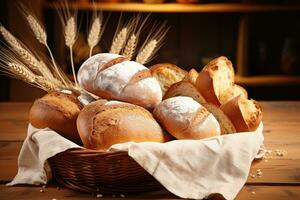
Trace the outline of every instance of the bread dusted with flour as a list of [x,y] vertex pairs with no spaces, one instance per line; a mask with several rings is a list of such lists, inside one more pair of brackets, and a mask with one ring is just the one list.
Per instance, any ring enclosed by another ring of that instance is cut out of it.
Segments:
[[203,96],[199,93],[195,86],[191,83],[186,81],[181,81],[179,82],[174,84],[168,89],[163,98],[164,99],[166,99],[177,96],[185,96],[193,98],[196,101],[201,104],[204,103],[206,103],[206,101]]
[[189,97],[180,96],[167,99],[161,102],[155,109],[153,113],[155,118],[160,122],[169,133],[178,139],[201,139],[209,137],[216,136],[220,135],[220,127],[218,122],[212,114],[207,111],[207,109],[200,104]]
[[132,104],[114,101],[104,102],[102,100],[89,103],[80,113],[77,120],[77,125],[79,133],[85,147],[91,149],[108,149],[111,145],[121,143],[133,141],[138,142],[152,141],[155,142],[164,142],[168,140],[168,137],[163,132],[159,124],[155,120],[150,112],[143,108]]
[[186,77],[188,73],[184,70],[180,68],[173,64],[167,63],[159,63],[161,64],[156,64],[150,67],[151,73],[159,82],[163,95],[165,94],[165,93],[171,85],[178,82],[182,80]]
[[161,102],[162,98],[162,92],[158,81],[154,78],[146,67],[136,62],[128,60],[120,55],[108,53],[102,53],[91,57],[83,63],[77,75],[79,84],[88,91],[102,98],[119,100],[135,104],[147,108],[153,108]]
[[81,140],[78,133],[76,126],[76,121],[79,113],[83,106],[81,105],[76,96],[72,94],[68,94],[57,92],[52,92],[47,94],[41,98],[37,99],[32,106],[29,113],[29,121],[34,127],[39,128],[49,128],[55,131],[64,137],[78,144],[81,144]]
[[220,108],[228,117],[234,125],[236,130],[239,132],[248,131],[255,131],[259,125],[262,119],[262,111],[260,105],[254,100],[249,100],[241,96],[237,96],[221,106]]

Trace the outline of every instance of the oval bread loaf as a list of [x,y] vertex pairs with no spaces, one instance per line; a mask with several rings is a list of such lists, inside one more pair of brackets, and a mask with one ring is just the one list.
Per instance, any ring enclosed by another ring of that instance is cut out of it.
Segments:
[[155,117],[164,127],[168,132],[178,139],[201,139],[214,136],[220,135],[220,127],[218,122],[212,114],[208,112],[206,108],[191,98],[189,97],[178,96],[167,99],[161,102],[155,109],[153,113]]
[[82,143],[77,130],[76,123],[77,118],[79,113],[82,108],[82,106],[75,95],[62,93],[58,92],[52,92],[47,94],[41,98],[37,99],[32,106],[29,113],[29,121],[34,127],[39,128],[49,128],[55,131],[64,137],[78,144]]
[[153,141],[154,142],[164,142],[169,141],[160,126],[155,120],[150,112],[143,108],[132,104],[114,101],[104,103],[100,100],[91,103],[84,107],[80,113],[77,120],[77,125],[80,136],[83,142],[84,147],[91,149],[102,150],[108,149],[111,145],[121,143],[132,141],[137,142]]
[[88,91],[102,98],[119,100],[135,104],[150,109],[154,107],[160,103],[162,99],[162,92],[158,82],[151,74],[150,70],[144,66],[136,62],[128,60],[120,55],[108,53],[101,53],[91,57],[84,62],[80,68],[77,76],[78,78],[79,85]]

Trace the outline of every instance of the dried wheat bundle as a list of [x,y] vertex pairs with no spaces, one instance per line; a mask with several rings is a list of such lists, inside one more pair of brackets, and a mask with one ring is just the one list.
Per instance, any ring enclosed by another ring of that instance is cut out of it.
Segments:
[[138,62],[142,64],[145,64],[153,59],[153,57],[160,47],[161,47],[163,39],[165,38],[167,31],[168,33],[168,28],[166,27],[166,23],[161,24],[163,25],[157,25],[153,26],[147,38],[144,42],[139,51],[136,57],[136,62]]
[[112,53],[119,54],[123,48],[126,42],[128,35],[128,27],[123,27],[114,38],[112,42],[112,44],[109,52]]

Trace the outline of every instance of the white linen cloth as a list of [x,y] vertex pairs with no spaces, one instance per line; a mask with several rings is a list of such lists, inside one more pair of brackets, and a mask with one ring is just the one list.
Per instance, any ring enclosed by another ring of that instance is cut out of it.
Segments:
[[[216,193],[220,194],[226,199],[234,199],[245,183],[246,182],[253,159],[262,157],[264,151],[260,151],[263,144],[263,125],[262,122],[256,131],[225,135],[201,140],[175,140],[164,144],[151,142],[137,143],[132,142],[114,145],[107,151],[122,150],[128,151],[129,155],[164,186],[167,190],[178,196],[183,198],[202,199]],[[30,125],[28,127],[28,134],[21,149],[18,160],[18,172],[12,182],[8,183],[9,187],[16,184],[46,184],[51,178],[51,171],[46,160],[58,153],[59,153],[71,148],[80,148],[79,146],[61,136],[48,128],[44,129],[37,129]]]

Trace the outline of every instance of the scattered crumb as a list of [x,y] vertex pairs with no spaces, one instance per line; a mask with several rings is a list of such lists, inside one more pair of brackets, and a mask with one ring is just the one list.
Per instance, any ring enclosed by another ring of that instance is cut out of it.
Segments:
[[262,173],[261,169],[257,169],[256,173],[257,171],[256,175],[259,177],[262,176],[263,172]]
[[40,190],[41,193],[45,191],[41,189]]
[[120,194],[121,199],[122,198],[125,198],[125,195],[124,194]]
[[60,190],[60,187],[57,187],[57,190]]
[[253,174],[251,174],[251,178],[255,178],[255,175]]
[[51,199],[54,200],[56,200],[56,198]]
[[255,191],[252,191],[251,194],[254,195],[255,195]]
[[101,194],[97,194],[96,198],[97,197],[98,198],[102,198],[104,196]]
[[46,188],[48,186],[44,185],[43,184],[42,188]]
[[268,162],[268,160],[266,159],[263,161]]
[[115,196],[117,195],[112,195],[113,198],[117,197]]

